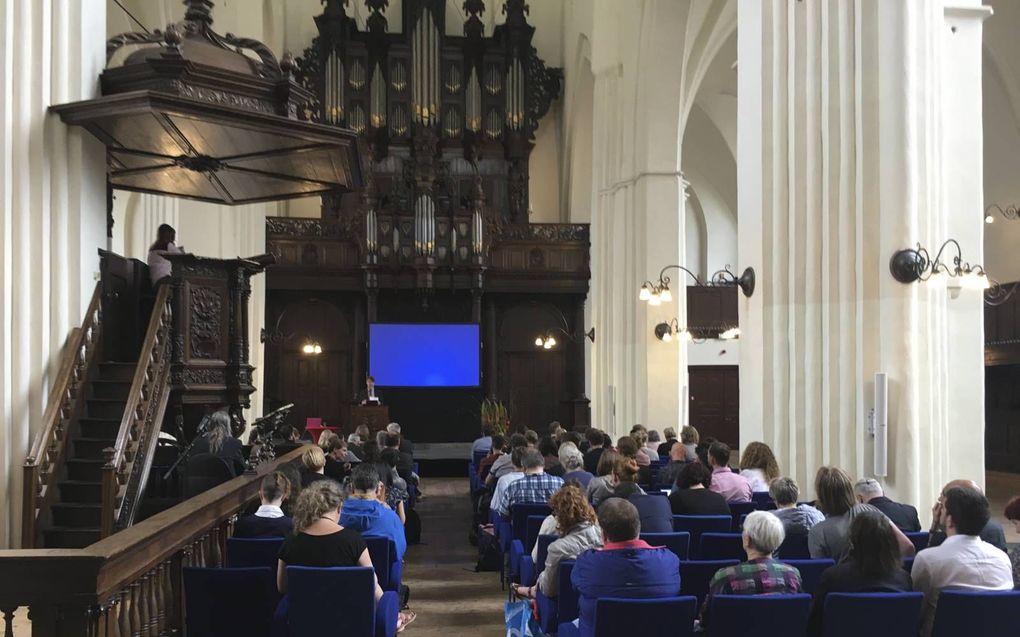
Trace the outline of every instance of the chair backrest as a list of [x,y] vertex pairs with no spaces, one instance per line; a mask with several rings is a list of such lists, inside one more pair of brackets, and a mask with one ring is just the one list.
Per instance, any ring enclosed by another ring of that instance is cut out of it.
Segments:
[[202,453],[189,457],[182,470],[183,474],[182,478],[183,494],[184,498],[191,498],[228,481],[234,478],[233,468],[223,459],[211,453]]
[[812,596],[805,594],[795,595],[714,595],[711,601],[710,616],[710,633],[714,635],[725,635],[729,637],[786,637],[794,635],[802,635],[806,633]]
[[276,589],[275,570],[264,567],[251,568],[183,568],[183,576],[187,634],[191,637],[215,637],[232,634],[243,635],[247,637],[269,637],[272,620],[272,616],[277,597]]
[[786,536],[775,556],[780,559],[787,560],[787,559],[806,560],[811,558],[808,543],[808,534],[791,534]]
[[857,637],[864,635],[871,637],[898,637],[904,635],[917,635],[924,594],[917,592],[905,592],[903,593],[831,593],[826,596],[824,610],[824,629],[823,634],[827,637]]
[[1016,634],[1016,622],[1020,615],[1020,590],[998,591],[978,591],[944,590],[938,598],[932,637],[987,637],[1009,634]]
[[561,623],[568,623],[574,621],[578,616],[579,596],[572,583],[571,578],[572,570],[575,564],[575,560],[563,560],[559,564],[558,601],[558,621]]
[[763,505],[769,503],[774,503],[768,491],[762,492],[752,492],[752,502],[758,505]]
[[[343,567],[319,568],[288,566],[287,571],[288,623],[290,635],[320,635],[335,634],[341,621],[344,637],[375,637],[375,610],[373,572],[369,567]],[[237,631],[228,634],[245,634]]]
[[905,535],[913,544],[917,553],[928,547],[929,541],[929,532],[925,531],[918,532],[906,532]]
[[721,515],[707,516],[673,515],[673,528],[675,532],[688,532],[691,536],[691,545],[696,551],[700,544],[700,537],[702,533],[709,532],[725,533],[731,531],[732,521],[731,516]]
[[392,581],[394,576],[393,567],[397,560],[397,549],[393,540],[385,537],[371,536],[362,536],[366,544],[380,587],[384,590],[394,590],[397,583]]
[[527,525],[528,518],[532,516],[539,516],[544,518],[551,514],[551,510],[547,504],[537,503],[521,503],[512,505],[510,513],[511,531],[511,538],[524,542],[526,539]]
[[641,533],[640,538],[652,546],[664,546],[668,548],[682,561],[689,559],[690,547],[690,534],[686,532],[674,532],[672,533]]
[[537,543],[538,550],[536,555],[537,559],[535,563],[537,573],[543,571],[548,554],[548,546],[559,537],[556,535],[548,534],[538,536]]
[[756,510],[758,506],[753,502],[731,502],[729,505],[732,519],[730,531],[739,532],[742,527],[742,517]]
[[237,538],[233,537],[226,540],[226,566],[231,567],[269,567],[275,572],[277,566],[279,551],[284,541],[284,537],[254,538]]
[[599,598],[596,605],[595,626],[595,637],[618,637],[633,633],[636,626],[640,626],[640,634],[644,637],[685,637],[693,635],[693,625],[697,610],[697,601],[693,596],[648,599]]
[[480,466],[481,460],[485,458],[489,453],[485,451],[474,451],[473,454],[473,463],[475,467]]
[[803,592],[813,594],[816,590],[819,584],[823,572],[830,567],[835,565],[835,561],[831,559],[811,559],[799,560],[781,559],[782,562],[798,569],[800,573]]
[[547,516],[536,515],[528,516],[526,523],[525,545],[526,551],[530,553],[534,547],[538,537],[541,526],[546,517]]
[[737,565],[740,561],[735,560],[691,561],[681,561],[680,565],[681,585],[681,594],[685,596],[695,596],[698,600],[699,609],[708,591],[709,584],[712,578],[719,569]]
[[743,546],[742,533],[714,533],[706,532],[701,535],[697,557],[703,560],[713,560],[736,559],[743,561],[747,559]]
[[913,556],[903,558],[903,568],[908,574],[912,572],[912,567],[915,560],[915,556]]

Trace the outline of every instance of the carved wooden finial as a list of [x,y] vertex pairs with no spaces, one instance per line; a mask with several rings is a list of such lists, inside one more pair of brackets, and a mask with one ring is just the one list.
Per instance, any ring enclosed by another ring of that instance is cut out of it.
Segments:
[[191,22],[200,23],[208,26],[213,23],[212,10],[214,3],[210,0],[183,0],[187,8],[185,15],[185,20]]

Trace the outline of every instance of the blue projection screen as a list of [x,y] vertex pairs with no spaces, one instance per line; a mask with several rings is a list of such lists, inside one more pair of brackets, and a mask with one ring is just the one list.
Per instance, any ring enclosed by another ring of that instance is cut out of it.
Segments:
[[370,373],[380,387],[478,387],[480,378],[480,359],[479,328],[478,324],[388,324],[376,323],[369,326],[369,357]]

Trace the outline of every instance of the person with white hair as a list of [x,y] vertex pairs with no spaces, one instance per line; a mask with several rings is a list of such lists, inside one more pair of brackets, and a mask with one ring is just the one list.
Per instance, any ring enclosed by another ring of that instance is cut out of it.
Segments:
[[399,449],[401,453],[405,453],[414,456],[413,444],[402,435],[400,423],[392,422],[386,426],[386,432],[392,434],[400,435],[400,445]]
[[558,455],[560,463],[563,467],[565,472],[563,476],[564,482],[576,481],[581,484],[582,488],[586,489],[588,484],[594,476],[590,473],[584,470],[584,456],[575,444],[571,442],[566,442],[561,445],[558,451]]
[[854,492],[857,502],[873,506],[887,516],[894,525],[904,532],[919,532],[921,528],[916,508],[910,505],[896,502],[885,496],[881,483],[872,478],[861,478],[854,484]]
[[707,626],[713,595],[753,595],[798,593],[802,591],[801,577],[798,569],[773,559],[773,554],[785,539],[783,524],[776,516],[764,511],[755,511],[748,515],[743,525],[742,544],[748,559],[740,564],[719,569],[711,580],[701,615],[701,626]]

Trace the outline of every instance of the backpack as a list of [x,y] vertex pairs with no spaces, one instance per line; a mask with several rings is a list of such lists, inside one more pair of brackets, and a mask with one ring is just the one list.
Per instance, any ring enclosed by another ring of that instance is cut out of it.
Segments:
[[404,528],[406,541],[408,545],[417,544],[421,543],[422,524],[419,516],[414,509],[405,509],[405,521]]
[[479,558],[475,568],[475,572],[490,572],[499,571],[502,565],[503,557],[499,541],[495,534],[495,529],[489,525],[479,527],[477,536],[478,538]]

